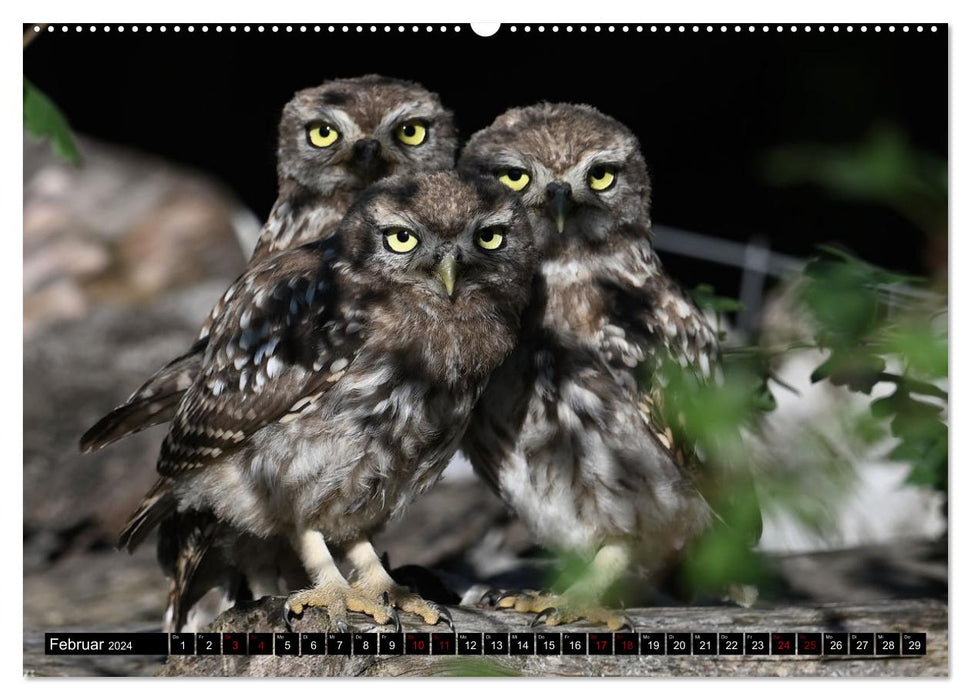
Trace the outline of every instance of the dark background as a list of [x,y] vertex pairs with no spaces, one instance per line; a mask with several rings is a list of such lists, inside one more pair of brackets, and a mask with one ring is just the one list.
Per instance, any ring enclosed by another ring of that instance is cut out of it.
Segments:
[[[543,100],[587,102],[629,125],[639,137],[654,180],[654,219],[658,223],[740,241],[763,234],[774,250],[805,257],[820,243],[835,241],[879,265],[924,273],[926,240],[912,224],[886,206],[839,200],[812,186],[779,188],[766,181],[764,161],[770,149],[793,144],[854,145],[879,126],[897,127],[915,147],[944,159],[948,148],[948,28],[889,32],[799,31],[730,31],[665,33],[578,30],[511,32],[505,25],[495,37],[481,38],[468,28],[412,32],[356,30],[284,31],[286,27],[215,32],[215,27],[146,32],[76,30],[45,32],[24,52],[24,74],[61,107],[76,131],[166,157],[212,173],[227,184],[263,219],[275,198],[275,127],[281,108],[296,90],[334,78],[373,72],[420,81],[453,110],[463,139],[507,108]],[[722,293],[735,294],[738,271],[686,258],[669,257],[668,265],[685,283],[714,282]]]

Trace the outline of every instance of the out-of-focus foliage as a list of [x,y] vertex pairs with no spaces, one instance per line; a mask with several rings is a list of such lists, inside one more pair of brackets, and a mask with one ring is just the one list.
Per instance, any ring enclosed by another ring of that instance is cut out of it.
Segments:
[[[823,248],[822,255],[807,266],[798,297],[812,320],[815,342],[828,356],[812,375],[814,381],[826,380],[868,396],[878,383],[892,385],[892,394],[871,402],[871,415],[888,427],[899,443],[888,456],[911,465],[909,482],[947,491],[947,393],[938,387],[947,380],[947,297],[933,293],[923,279],[891,273],[833,248]],[[887,127],[876,129],[857,147],[792,146],[774,151],[767,160],[767,176],[778,185],[813,184],[825,187],[833,196],[882,204],[909,219],[926,237],[939,239],[947,235],[948,174],[946,161],[912,146],[899,130]],[[878,425],[861,423],[875,440]]]
[[50,140],[53,151],[64,160],[75,165],[80,162],[80,155],[74,140],[67,120],[55,104],[42,92],[24,77],[24,102],[23,106],[24,126],[34,138]]
[[[830,247],[807,266],[798,297],[812,319],[815,341],[828,357],[812,374],[813,381],[826,381],[868,395],[881,382],[892,386],[892,393],[870,403],[873,417],[888,422],[891,434],[900,441],[888,457],[911,464],[909,483],[928,485],[942,491],[947,491],[947,392],[938,386],[948,375],[946,306],[944,298],[921,288],[918,280],[889,272]],[[910,283],[915,291],[906,291],[902,284]]]
[[698,284],[691,292],[693,298],[700,308],[718,315],[725,313],[741,311],[744,306],[736,299],[717,295],[712,285],[706,284]]
[[750,472],[753,460],[749,443],[744,438],[744,433],[756,427],[761,416],[775,408],[775,402],[767,386],[764,359],[757,349],[736,349],[724,356],[718,381],[711,381],[673,361],[665,361],[652,379],[663,386],[661,406],[665,422],[672,430],[675,441],[688,456],[688,463],[696,465],[695,480],[717,517],[715,525],[691,545],[685,560],[682,575],[689,589],[715,594],[724,593],[731,584],[759,584],[765,581],[766,569],[760,555],[752,549],[761,534],[760,507]]
[[812,184],[824,187],[834,196],[884,205],[896,211],[916,225],[924,234],[942,236],[947,234],[947,211],[948,179],[946,162],[937,157],[914,148],[900,131],[892,127],[882,127],[873,130],[864,141],[854,147],[809,145],[789,146],[773,151],[765,163],[768,180],[778,185]]

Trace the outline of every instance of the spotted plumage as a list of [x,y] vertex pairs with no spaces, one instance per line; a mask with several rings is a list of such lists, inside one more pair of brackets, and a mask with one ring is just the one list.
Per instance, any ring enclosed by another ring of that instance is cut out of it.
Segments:
[[[475,468],[520,516],[540,543],[559,551],[579,552],[593,560],[586,576],[568,592],[595,602],[626,567],[636,561],[655,571],[717,518],[692,479],[699,465],[693,446],[679,443],[662,409],[663,393],[655,372],[670,358],[709,381],[716,374],[717,338],[700,310],[664,272],[652,246],[649,176],[636,138],[626,127],[588,106],[561,104],[542,104],[508,111],[472,137],[461,156],[459,167],[495,178],[518,193],[527,207],[541,253],[536,288],[517,350],[496,373],[474,415],[463,445]],[[521,608],[575,605],[567,595],[554,604],[549,598],[515,601]],[[601,620],[615,625],[618,618],[601,614]]]
[[[215,319],[197,376],[185,393],[162,447],[158,463],[160,478],[121,536],[122,545],[134,548],[155,523],[177,512],[212,513],[220,523],[257,538],[287,537],[300,556],[315,588],[290,598],[294,614],[309,605],[325,605],[336,620],[344,608],[366,612],[382,623],[391,616],[382,597],[433,622],[439,612],[393,585],[370,546],[369,538],[437,479],[451,457],[488,378],[514,347],[534,265],[532,238],[527,217],[517,199],[491,180],[462,179],[446,171],[389,178],[368,189],[350,210],[334,236],[258,261],[234,284]],[[349,585],[333,564],[329,547],[335,546],[346,555],[360,579]]]
[[[284,108],[279,127],[277,155],[278,196],[257,243],[251,262],[256,262],[276,253],[333,234],[349,206],[365,187],[382,177],[410,170],[434,170],[452,166],[457,145],[451,115],[439,102],[438,96],[415,83],[374,75],[336,80],[297,92]],[[81,438],[80,447],[85,452],[99,449],[127,435],[171,419],[185,389],[194,378],[212,323],[229,299],[222,298],[204,322],[195,345],[186,354],[170,362],[131,395],[128,400],[97,423]],[[330,124],[338,138],[329,146],[314,146],[307,133],[319,124]],[[415,125],[423,128],[424,140],[414,145],[402,142],[398,129]]]
[[[279,127],[277,156],[278,196],[260,236],[251,260],[254,264],[280,252],[332,234],[355,198],[371,183],[381,177],[411,170],[432,170],[452,166],[457,145],[450,113],[442,106],[437,96],[415,83],[374,75],[329,81],[319,86],[299,91],[284,108]],[[234,555],[219,565],[209,565],[221,587],[235,591],[248,587],[253,595],[277,592],[275,573],[282,567],[265,559],[266,543],[235,547],[225,538],[230,534],[208,526],[191,534],[187,522],[162,523],[159,554],[162,565],[174,583],[169,599],[180,602],[167,610],[173,629],[180,628],[196,596],[187,593],[190,586],[178,583],[190,580],[195,569],[188,563],[199,561],[211,544],[218,543],[217,551]],[[82,452],[97,450],[129,434],[172,419],[186,391],[198,374],[213,323],[231,299],[232,289],[220,300],[203,324],[197,340],[187,352],[160,369],[122,404],[103,418],[80,439]],[[242,371],[236,381],[251,381],[255,396],[261,390],[271,366],[262,372]],[[334,141],[328,146],[314,145],[311,133],[326,124]],[[248,562],[246,577],[230,571],[238,560]],[[193,588],[204,593],[207,585],[200,580]],[[406,138],[420,128],[422,139]],[[182,541],[182,546],[166,541],[169,537]],[[281,557],[289,558],[290,552],[281,551]],[[221,450],[217,445],[205,449]]]

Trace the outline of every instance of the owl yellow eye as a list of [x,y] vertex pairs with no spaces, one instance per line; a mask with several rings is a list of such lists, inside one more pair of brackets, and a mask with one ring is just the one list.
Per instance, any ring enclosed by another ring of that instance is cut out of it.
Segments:
[[522,191],[530,182],[530,176],[523,170],[519,168],[509,168],[498,173],[498,179],[502,184],[516,192]]
[[310,144],[318,148],[325,148],[334,144],[339,139],[340,135],[336,128],[328,124],[316,124],[308,128],[307,133]]
[[385,236],[384,240],[386,248],[396,253],[408,253],[415,249],[419,243],[418,237],[410,230],[403,228],[393,228],[385,231]]
[[495,226],[480,230],[476,235],[475,240],[476,245],[485,250],[492,251],[499,249],[503,245],[505,238],[501,228]]
[[396,133],[398,140],[402,143],[409,146],[417,146],[422,144],[427,138],[427,127],[418,121],[410,121],[402,124],[397,128]]
[[593,167],[590,171],[588,177],[588,182],[589,186],[592,190],[600,192],[608,189],[615,183],[615,171],[611,168],[599,165]]

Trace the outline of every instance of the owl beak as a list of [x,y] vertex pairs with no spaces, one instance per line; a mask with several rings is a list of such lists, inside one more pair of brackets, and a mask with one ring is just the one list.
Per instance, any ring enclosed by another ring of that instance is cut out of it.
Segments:
[[448,253],[440,261],[436,269],[439,278],[442,283],[449,298],[453,298],[458,266],[457,260],[454,254]]
[[381,143],[375,139],[360,139],[354,143],[352,151],[352,156],[354,168],[367,183],[374,181],[382,164],[380,156],[381,150]]
[[572,207],[572,201],[571,197],[572,189],[568,183],[560,181],[556,181],[549,184],[546,189],[546,194],[551,216],[555,224],[558,233],[563,234],[565,227],[566,215]]

